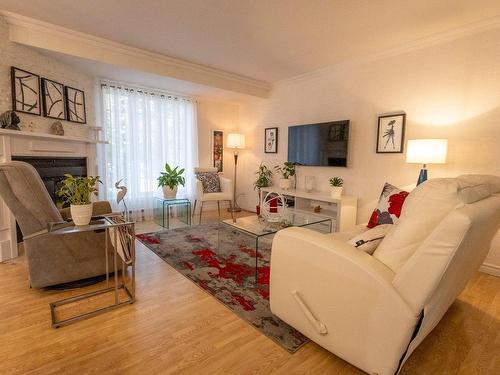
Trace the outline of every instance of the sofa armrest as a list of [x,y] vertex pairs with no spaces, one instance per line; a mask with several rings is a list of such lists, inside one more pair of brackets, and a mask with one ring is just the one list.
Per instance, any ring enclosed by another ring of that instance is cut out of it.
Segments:
[[[271,256],[270,287],[270,306],[273,313],[323,347],[363,369],[373,369],[373,365],[384,358],[389,367],[396,366],[409,341],[418,319],[393,286],[394,273],[377,259],[343,242],[326,235],[303,228],[295,228],[283,229],[277,233],[273,241]],[[389,373],[389,368],[381,369],[379,373]]]
[[[109,201],[96,201],[98,202],[93,202],[93,205],[92,210],[93,208],[92,216],[99,216],[107,214],[112,213],[111,205],[110,205]],[[66,208],[60,209],[59,211],[63,219],[63,220],[68,221],[67,220],[71,219],[71,215],[70,208],[68,207]]]

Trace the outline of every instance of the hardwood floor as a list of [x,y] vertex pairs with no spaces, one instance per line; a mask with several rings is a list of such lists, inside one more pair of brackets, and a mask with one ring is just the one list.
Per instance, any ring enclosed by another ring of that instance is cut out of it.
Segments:
[[[24,256],[0,265],[0,374],[256,374],[362,374],[362,372],[313,343],[309,343],[292,356],[238,317],[212,297],[200,289],[143,246],[137,243],[137,303],[60,329],[51,328],[48,302],[83,291],[60,292],[32,290],[28,288],[26,266]],[[433,332],[413,355],[403,370],[403,374],[500,374],[500,278],[478,273]],[[139,230],[148,231],[157,229],[153,223],[137,225]],[[215,214],[207,212],[206,221],[215,221]]]

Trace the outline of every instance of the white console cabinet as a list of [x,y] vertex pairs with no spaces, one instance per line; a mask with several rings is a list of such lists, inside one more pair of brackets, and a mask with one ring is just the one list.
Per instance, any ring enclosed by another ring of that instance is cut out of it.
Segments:
[[342,196],[337,199],[331,197],[328,193],[322,192],[308,192],[304,190],[294,189],[285,190],[277,187],[267,187],[261,189],[261,200],[268,192],[276,192],[288,197],[293,198],[295,202],[295,209],[312,213],[315,207],[320,206],[321,210],[318,214],[331,217],[333,222],[333,231],[343,231],[351,228],[356,225],[357,209],[357,197],[351,196]]

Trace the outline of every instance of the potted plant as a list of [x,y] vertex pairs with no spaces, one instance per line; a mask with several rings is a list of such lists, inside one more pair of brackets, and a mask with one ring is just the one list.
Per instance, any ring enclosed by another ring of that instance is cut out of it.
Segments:
[[343,179],[340,177],[333,177],[329,179],[330,187],[330,194],[332,198],[336,198],[337,199],[341,197],[343,188]]
[[259,203],[256,207],[256,211],[257,215],[260,215],[260,206],[261,192],[261,188],[271,186],[273,173],[268,167],[261,162],[261,163],[257,172],[256,171],[257,178],[255,182],[254,183],[254,190],[257,189],[258,191],[258,197]]
[[70,174],[64,174],[65,178],[62,182],[61,186],[57,192],[57,195],[62,198],[64,202],[70,204],[70,210],[72,219],[75,225],[80,226],[88,225],[92,216],[92,205],[90,198],[92,194],[97,195],[97,190],[96,185],[101,182],[99,176],[93,177],[75,177]]
[[281,189],[288,190],[292,185],[292,181],[291,176],[292,178],[295,174],[295,166],[293,163],[289,162],[285,162],[282,167],[278,165],[274,167],[276,172],[281,174],[282,176],[279,181],[279,186]]
[[185,186],[185,178],[181,175],[184,173],[185,169],[178,170],[178,166],[172,169],[167,162],[165,166],[165,172],[161,172],[160,177],[158,177],[158,187],[162,187],[164,199],[171,199],[176,197],[178,185]]

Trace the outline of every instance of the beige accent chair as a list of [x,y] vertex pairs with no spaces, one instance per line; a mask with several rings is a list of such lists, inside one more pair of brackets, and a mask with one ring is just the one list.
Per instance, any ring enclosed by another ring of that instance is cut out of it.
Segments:
[[[193,212],[193,216],[194,216],[198,200],[200,203],[200,211],[199,224],[201,224],[202,213],[203,209],[203,204],[206,202],[217,202],[218,212],[220,218],[220,201],[228,201],[230,208],[232,207],[233,193],[233,182],[229,179],[219,175],[221,190],[221,192],[213,193],[204,193],[203,188],[201,181],[197,180],[196,191],[196,198],[194,204]],[[194,169],[194,173],[209,172],[213,173],[217,173],[219,169],[210,167],[203,168],[199,167]]]
[[[24,238],[24,247],[27,259],[30,285],[35,288],[40,288],[88,278],[105,274],[105,233],[87,232],[79,234],[55,235],[46,233],[49,222],[60,222],[70,217],[69,209],[57,210],[36,170],[30,164],[18,161],[0,164],[0,196],[14,215],[19,225]],[[93,215],[100,215],[111,213],[111,208],[109,202],[94,202],[93,207]]]
[[414,350],[434,328],[483,262],[490,248],[492,240],[500,226],[500,177],[483,175],[465,175],[457,178],[429,180],[413,190],[406,200],[399,221],[389,231],[372,256],[346,243],[353,233],[323,234],[302,228],[287,228],[277,233],[272,245],[270,283],[270,310],[283,320],[326,349],[370,374],[389,375],[396,374]]

